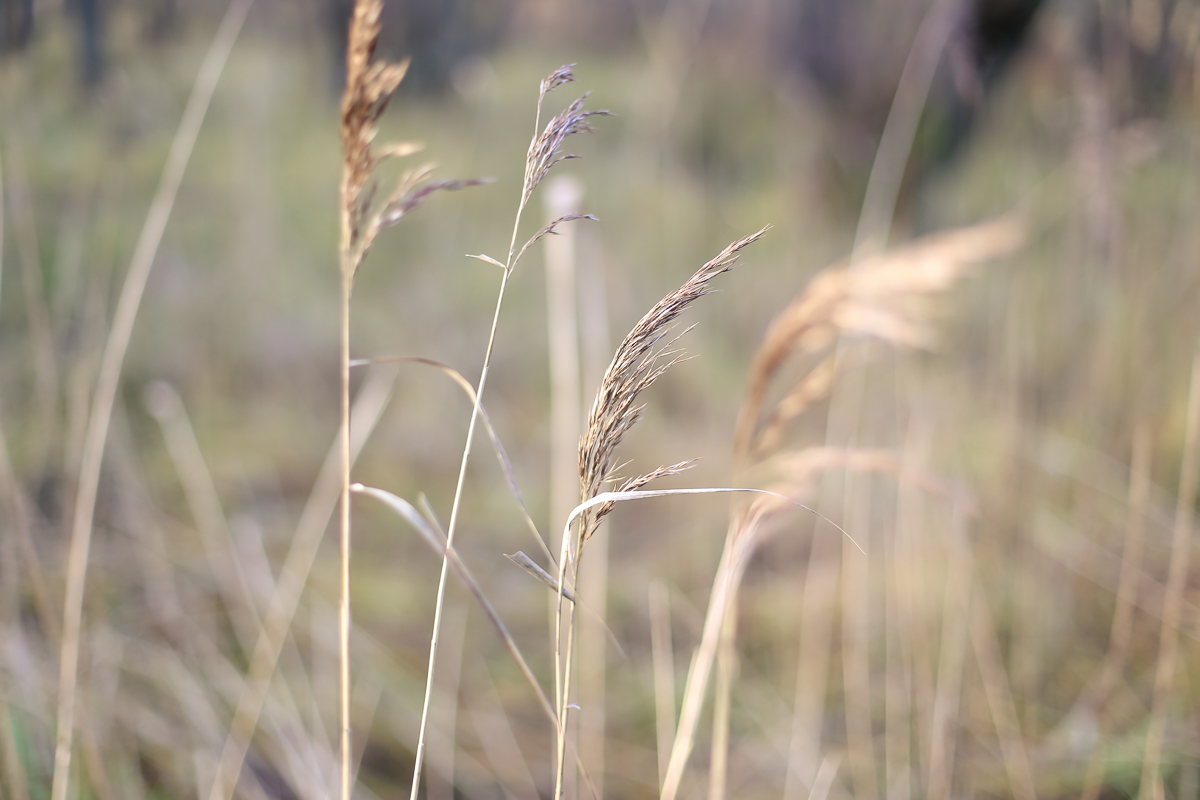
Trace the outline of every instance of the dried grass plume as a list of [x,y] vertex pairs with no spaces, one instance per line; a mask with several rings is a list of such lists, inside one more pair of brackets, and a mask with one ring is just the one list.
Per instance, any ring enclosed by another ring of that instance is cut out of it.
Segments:
[[[638,405],[638,396],[679,360],[679,351],[669,345],[656,349],[680,314],[695,300],[712,292],[708,285],[715,277],[734,268],[740,250],[759,239],[769,228],[764,229],[734,242],[696,272],[688,281],[654,305],[621,342],[603,378],[589,416],[588,425],[579,448],[579,467],[582,497],[586,500],[598,495],[614,471],[613,456],[624,435],[640,418],[644,405]],[[690,466],[691,462],[683,462],[629,479],[620,487],[620,491],[638,489],[655,479],[680,472]],[[599,522],[613,508],[610,502],[586,512],[582,521],[580,542],[586,540],[594,531]]]

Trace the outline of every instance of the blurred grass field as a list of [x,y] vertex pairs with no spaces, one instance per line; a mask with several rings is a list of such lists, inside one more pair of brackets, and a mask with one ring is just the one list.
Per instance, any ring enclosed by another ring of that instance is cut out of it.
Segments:
[[[933,104],[918,130],[890,244],[1024,210],[1030,232],[1018,252],[977,267],[932,305],[936,347],[914,352],[869,342],[853,375],[863,398],[848,441],[826,441],[838,409],[821,400],[787,430],[783,449],[850,444],[889,450],[972,499],[966,506],[884,476],[830,474],[811,501],[864,545],[864,557],[800,511],[787,517],[749,563],[738,610],[738,665],[732,699],[728,797],[808,797],[829,764],[828,797],[1022,797],[1021,762],[1038,797],[1197,797],[1200,792],[1200,588],[1193,577],[1183,586],[1180,649],[1166,711],[1161,783],[1141,786],[1185,445],[1190,374],[1200,335],[1196,53],[1200,12],[1187,0],[1156,5],[1174,58],[1169,88],[1152,104],[1118,66],[1098,78],[1079,51],[1077,6],[1048,2],[1017,61],[987,100],[966,144],[947,164],[916,169],[939,133]],[[167,227],[135,325],[105,455],[87,583],[72,798],[205,798],[249,662],[177,464],[146,401],[147,386],[164,380],[179,393],[235,548],[259,613],[265,611],[305,502],[337,431],[338,73],[315,11],[265,3],[254,9],[219,83]],[[686,317],[688,355],[647,394],[646,418],[620,450],[632,474],[695,457],[700,463],[665,486],[727,486],[734,480],[731,447],[749,366],[769,324],[821,269],[850,258],[871,158],[809,85],[776,66],[724,3],[714,2],[708,27],[688,40],[700,4],[637,5],[638,31],[600,35],[539,3],[514,3],[515,23],[498,44],[460,62],[442,92],[402,86],[384,118],[379,140],[421,140],[440,177],[494,177],[488,185],[437,195],[376,242],[354,286],[353,356],[426,356],[477,380],[499,274],[467,253],[505,254],[541,77],[570,62],[578,79],[549,97],[554,112],[580,93],[614,114],[568,145],[583,158],[560,164],[585,190],[580,209],[601,221],[572,223],[580,296],[583,417],[615,345],[647,309],[735,238],[774,226]],[[73,20],[48,2],[29,48],[0,58],[0,166],[4,192],[0,285],[0,422],[12,468],[0,530],[0,797],[48,799],[54,754],[59,648],[45,614],[61,623],[67,544],[84,428],[113,306],[191,84],[222,8],[186,8],[166,42],[147,42],[138,5],[112,3],[103,83],[87,90],[75,81]],[[606,527],[603,761],[582,745],[609,798],[657,797],[661,769],[654,654],[652,593],[665,598],[675,710],[698,642],[732,504],[722,496],[657,499],[616,508]],[[354,725],[361,766],[356,797],[397,797],[409,790],[439,561],[387,513],[363,501],[354,505]],[[422,797],[549,797],[554,739],[521,676],[470,595],[452,580]],[[332,797],[336,767],[338,554],[331,528],[310,573],[236,797]],[[552,481],[545,250],[532,250],[512,277],[485,402],[534,520],[557,553]],[[353,477],[448,514],[472,402],[438,371],[403,363]],[[545,590],[502,556],[534,546],[487,443],[476,441],[457,544],[547,688],[554,668]],[[1130,579],[1131,636],[1101,697],[1094,686],[1110,662],[1123,560],[1129,562],[1133,441],[1146,431],[1144,547]],[[706,709],[680,795],[706,796],[711,722]],[[825,652],[824,690],[798,680],[798,664]],[[910,4],[898,66],[883,84],[893,89],[924,5]],[[37,570],[22,550],[15,494],[27,508]],[[812,364],[795,363],[770,388],[773,404]],[[530,206],[529,233],[550,218],[538,195]],[[810,700],[821,710],[814,727],[794,712]]]

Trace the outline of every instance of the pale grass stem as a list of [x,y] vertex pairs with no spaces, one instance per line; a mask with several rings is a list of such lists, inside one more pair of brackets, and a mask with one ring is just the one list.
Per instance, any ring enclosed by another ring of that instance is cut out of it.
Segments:
[[1002,759],[1008,780],[1010,795],[1017,800],[1035,800],[1036,794],[1028,755],[1023,739],[1010,684],[1005,668],[995,624],[987,599],[980,586],[976,584],[973,588],[969,605],[968,628],[982,679],[986,699],[1000,746]]
[[[1108,650],[1100,670],[1077,702],[1089,710],[1095,709],[1098,727],[1103,731],[1106,726],[1100,710],[1123,673],[1128,654],[1133,627],[1133,612],[1138,600],[1138,581],[1142,571],[1142,554],[1151,483],[1150,471],[1152,442],[1149,426],[1142,420],[1135,428],[1130,469],[1129,496],[1121,564]],[[1080,794],[1081,800],[1098,800],[1102,786],[1106,753],[1099,743],[1094,743]]]
[[[563,519],[577,502],[577,446],[582,416],[580,390],[576,277],[573,227],[566,234],[547,241],[544,247],[547,307],[547,324],[550,385],[551,424],[550,483],[549,489],[551,520]],[[548,225],[578,209],[583,193],[583,184],[572,175],[558,175],[547,183],[543,197]]]
[[[217,764],[213,782],[207,793],[209,800],[230,800],[233,795],[285,641],[326,528],[338,504],[342,484],[343,432],[339,431],[327,454],[298,522],[264,618],[263,628],[254,647],[246,677]],[[380,417],[390,397],[395,370],[380,369],[371,371],[359,392],[352,410],[350,430],[351,464],[355,460]]]
[[[639,489],[650,482],[688,469],[691,461],[664,466],[625,481],[616,492],[601,492],[616,466],[612,459],[626,432],[639,420],[644,407],[636,405],[638,396],[681,358],[671,343],[658,347],[677,318],[697,299],[711,292],[709,281],[733,268],[741,249],[761,238],[766,228],[734,242],[698,270],[681,287],[665,296],[643,316],[621,342],[600,384],[579,449],[580,490],[584,499],[564,525],[559,565],[558,585],[576,587],[583,546],[613,507],[614,500],[595,502],[596,497],[622,498],[647,495]],[[565,611],[565,648],[563,596],[556,595],[555,630],[556,696],[560,726],[557,745],[555,799],[562,797],[575,627],[573,605]],[[573,542],[570,530],[573,519],[579,518],[578,532]]]
[[[592,772],[598,795],[605,797],[606,770],[607,690],[606,681],[610,640],[618,652],[623,651],[608,627],[609,551],[612,543],[602,529],[598,538],[594,537],[589,559],[582,567],[581,607],[592,613],[581,622],[582,626],[579,645],[583,666],[580,676],[580,702],[585,711],[582,715],[579,754]],[[603,257],[599,257],[598,248],[579,247],[579,256],[584,262],[578,272],[578,299],[584,385],[583,397],[591,396],[602,379],[612,350],[610,339]],[[587,231],[579,231],[578,237],[586,235]]]
[[74,509],[66,573],[67,582],[60,664],[57,730],[51,800],[67,800],[75,711],[75,702],[84,591],[102,458],[120,375],[136,315],[153,261],[213,92],[253,0],[232,0],[201,66],[170,149],[159,184],[134,251],[113,318],[112,327],[105,344],[88,423]]
[[[500,314],[509,280],[518,261],[530,245],[546,235],[554,233],[557,222],[578,218],[582,215],[571,214],[551,223],[536,234],[518,251],[516,246],[522,215],[535,188],[553,165],[573,156],[560,154],[559,148],[569,135],[590,130],[586,123],[587,116],[608,112],[583,112],[581,97],[549,122],[545,131],[539,134],[543,102],[548,92],[574,79],[568,65],[552,73],[541,83],[535,116],[534,131],[526,161],[525,176],[513,226],[482,366],[463,452],[446,536],[448,549],[453,547],[467,470],[493,352]],[[411,792],[411,800],[416,800],[419,789],[434,675],[436,668],[439,636],[449,565],[449,560],[443,559],[436,597],[425,690]]]
[[653,665],[659,787],[661,791],[665,777],[670,748],[675,734],[675,671],[671,627],[669,592],[665,583],[659,578],[650,583],[648,590],[652,664]]
[[[876,800],[878,795],[875,747],[872,722],[871,675],[869,662],[870,634],[870,560],[851,553],[844,553],[841,566],[842,675],[845,697],[848,771],[853,782],[855,796],[864,800]],[[848,473],[845,477],[846,499],[844,514],[845,524],[860,532],[870,530],[872,494],[866,490],[864,476]]]
[[943,602],[941,638],[931,723],[931,742],[926,787],[929,800],[946,800],[950,797],[958,737],[955,730],[960,708],[969,622],[969,608],[975,564],[962,511],[956,505],[949,538],[945,569],[946,579]]
[[[510,272],[510,266],[506,266],[502,278],[478,386],[476,390],[466,442],[464,446],[452,509],[447,531],[447,554],[453,545],[462,493],[482,397],[486,384],[496,330]],[[436,667],[445,590],[450,562],[447,555],[443,560],[435,603],[435,613],[431,638],[426,681],[410,797],[416,800],[422,771],[429,711],[433,693],[433,683]],[[521,215],[518,211],[517,223],[514,227],[513,240],[515,246],[516,229]]]
[[340,779],[342,800],[350,800],[353,781],[352,768],[350,645],[351,621],[350,430],[350,304],[354,278],[378,234],[421,205],[431,193],[441,190],[456,190],[483,182],[479,180],[432,180],[433,165],[427,164],[403,172],[389,196],[380,205],[373,205],[376,189],[375,170],[384,160],[411,156],[423,148],[416,142],[395,142],[372,149],[379,121],[392,94],[406,75],[409,62],[394,63],[373,60],[380,33],[383,0],[357,0],[351,13],[346,56],[346,85],[342,97],[339,136],[342,145],[343,163],[340,186],[340,229],[339,252],[340,291],[341,477],[341,507],[339,537],[341,556],[339,618],[339,714],[341,726]]
[[[887,245],[899,191],[919,122],[937,66],[953,26],[958,0],[939,0],[928,10],[909,51],[871,168],[850,258],[851,270],[874,249],[882,249]],[[823,583],[819,573],[838,557],[832,539],[816,537],[805,582],[797,679],[795,723],[790,751],[800,748],[815,757],[823,723],[828,666],[831,660],[831,622],[820,616],[828,613],[813,594]],[[838,388],[827,417],[825,446],[852,446],[857,443],[856,433],[862,390],[860,376],[851,374]],[[847,342],[839,332],[831,366],[834,373],[845,371]],[[833,499],[825,490],[817,506],[825,513]],[[848,508],[852,499],[849,492],[844,492],[843,507]],[[811,784],[815,779],[811,772],[803,778]]]
[[[928,476],[907,468],[890,453],[850,447],[811,447],[784,452],[763,461],[763,454],[775,449],[787,425],[837,388],[850,391],[836,382],[852,352],[848,335],[880,340],[898,347],[917,348],[931,346],[928,299],[952,286],[969,265],[1010,252],[1023,240],[1023,226],[1013,218],[1002,219],[927,237],[897,250],[852,260],[850,268],[826,270],[812,279],[804,291],[772,322],[753,361],[734,436],[735,478],[740,482],[760,479],[755,469],[776,480],[775,491],[792,499],[809,494],[821,474],[836,470],[890,474],[941,494],[956,495]],[[763,538],[764,522],[784,510],[761,498],[734,514],[710,599],[703,637],[696,668],[690,676],[662,795],[663,800],[675,798],[691,749],[714,654],[721,652],[715,700],[710,798],[724,797],[730,695],[736,658],[733,626],[723,622],[734,610],[745,564]],[[838,556],[835,543],[817,532],[813,541],[802,607],[803,628],[790,752],[804,769],[789,772],[785,791],[794,798],[801,782],[811,787],[819,760],[817,747],[830,655],[831,624],[827,596],[832,587],[825,574]],[[854,617],[856,597],[847,602],[845,680],[866,694],[866,654],[861,613]],[[820,356],[832,348],[835,352],[822,358],[763,420],[762,406],[772,380],[786,360],[800,355]],[[853,750],[870,749],[870,711],[847,701],[847,725]],[[851,767],[862,793],[869,793],[874,784],[873,759],[853,755]],[[848,565],[842,596],[861,584],[853,565]],[[865,514],[854,521],[855,528],[867,525]],[[847,513],[864,506],[851,504],[844,498]],[[838,413],[857,414],[849,405]]]
[[1170,697],[1174,681],[1193,527],[1193,510],[1200,478],[1200,348],[1198,348],[1193,361],[1187,408],[1187,418],[1167,584],[1163,608],[1159,653],[1155,674],[1154,690],[1139,792],[1139,800],[1150,800],[1156,792],[1161,792],[1162,779],[1159,773]]

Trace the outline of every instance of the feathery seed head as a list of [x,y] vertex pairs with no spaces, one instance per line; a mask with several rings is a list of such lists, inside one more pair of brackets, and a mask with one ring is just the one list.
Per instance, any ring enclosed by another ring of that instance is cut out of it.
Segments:
[[539,104],[546,94],[558,87],[566,83],[575,81],[571,68],[576,64],[563,65],[557,69],[541,82],[540,87]]
[[[588,94],[584,94],[564,110],[551,119],[542,133],[534,138],[531,142],[527,157],[522,196],[522,205],[527,203],[534,190],[550,169],[561,161],[578,157],[573,154],[560,154],[560,149],[567,137],[580,132],[589,132],[593,129],[587,122],[587,118],[594,115],[611,116],[610,112],[604,110],[584,111],[583,106]],[[564,79],[560,74],[567,68],[561,68],[541,83],[543,88],[539,101],[539,116],[542,99],[549,90],[572,79],[568,69]]]
[[892,251],[874,256],[850,268],[830,268],[814,277],[802,293],[772,322],[751,366],[747,389],[735,431],[735,453],[744,460],[778,442],[784,425],[828,393],[836,377],[837,357],[830,355],[802,378],[760,427],[759,416],[769,383],[787,358],[797,353],[816,355],[835,344],[842,333],[876,339],[899,347],[926,348],[932,345],[930,300],[953,285],[970,266],[1011,252],[1024,240],[1025,228],[1020,219],[1007,217],[926,237]]
[[[656,351],[656,346],[670,330],[672,324],[693,301],[714,291],[707,286],[713,278],[734,268],[739,250],[759,239],[768,228],[764,228],[756,233],[733,242],[695,273],[687,282],[655,304],[622,341],[602,380],[590,414],[587,429],[580,443],[579,464],[582,497],[586,500],[599,494],[613,471],[612,458],[624,435],[638,420],[644,407],[637,403],[638,396],[679,360],[679,351],[668,345]],[[692,462],[681,462],[626,481],[621,490],[640,488],[652,480],[680,472],[690,466]],[[612,509],[612,504],[604,504],[586,513],[582,522],[582,539],[589,537],[602,517]]]
[[403,142],[384,144],[377,153],[371,148],[377,133],[377,124],[391,96],[403,79],[410,63],[408,59],[398,63],[372,60],[379,38],[382,0],[359,0],[355,5],[350,25],[346,65],[346,85],[342,99],[339,132],[343,154],[343,168],[341,189],[342,241],[341,269],[347,278],[351,278],[380,230],[396,222],[419,205],[432,191],[455,190],[485,182],[481,179],[429,181],[434,165],[427,165],[405,172],[381,209],[371,212],[378,186],[373,178],[375,168],[387,158],[410,156],[423,148],[419,143]]

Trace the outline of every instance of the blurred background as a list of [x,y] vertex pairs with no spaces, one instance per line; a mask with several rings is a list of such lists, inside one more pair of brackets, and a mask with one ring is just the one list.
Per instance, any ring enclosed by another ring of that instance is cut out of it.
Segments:
[[[426,356],[478,380],[499,281],[497,269],[463,254],[506,255],[541,78],[570,62],[578,79],[546,98],[551,113],[587,90],[595,131],[566,144],[583,158],[558,165],[530,202],[521,239],[568,210],[596,215],[528,252],[510,282],[484,402],[531,516],[551,546],[574,501],[574,435],[617,343],[648,308],[734,239],[773,226],[685,317],[687,355],[647,395],[645,417],[621,448],[630,475],[695,457],[699,465],[663,486],[723,486],[751,481],[730,456],[749,369],[770,323],[820,270],[1019,210],[1028,223],[1021,246],[966,273],[919,312],[932,337],[921,349],[845,329],[837,351],[857,354],[841,379],[787,426],[773,453],[857,446],[891,454],[922,482],[828,468],[802,497],[855,536],[865,555],[801,511],[778,518],[749,561],[741,591],[729,727],[728,797],[789,797],[1198,797],[1200,778],[1200,583],[1167,574],[1188,550],[1196,479],[1186,474],[1189,381],[1200,328],[1200,169],[1195,117],[1200,96],[1200,6],[1189,0],[387,0],[379,55],[413,62],[382,122],[379,141],[420,140],[439,177],[494,177],[487,185],[437,194],[377,241],[354,287],[353,356]],[[258,621],[289,574],[304,581],[235,794],[246,798],[327,798],[336,782],[338,552],[331,528],[308,564],[293,555],[303,528],[323,530],[332,508],[313,489],[338,427],[338,112],[350,0],[256,0],[219,81],[151,270],[122,372],[105,450],[85,589],[71,798],[206,798],[249,669]],[[196,73],[227,6],[218,0],[3,0],[0,4],[0,179],[3,183],[0,378],[0,797],[50,797],[67,553],[88,415],[118,294]],[[727,496],[651,500],[619,507],[585,552],[578,747],[604,797],[655,797],[728,524]],[[358,797],[401,797],[411,781],[440,559],[396,518],[365,500],[355,502],[353,668]],[[487,618],[451,576],[422,797],[550,797],[552,732]],[[450,379],[424,364],[358,368],[354,384],[376,423],[355,468],[355,479],[428,504],[447,520],[472,403]],[[546,589],[502,556],[520,549],[545,564],[486,440],[475,440],[457,544],[549,692],[554,668]],[[709,793],[711,712],[705,708],[680,796]],[[774,375],[768,410],[815,366],[807,354]],[[1147,739],[1162,731],[1161,780],[1142,781]],[[567,339],[548,333],[547,313],[569,307]],[[551,366],[551,344],[577,365],[564,384]],[[1163,666],[1162,642],[1178,638],[1178,655]],[[566,409],[566,427],[552,428],[552,401]]]

